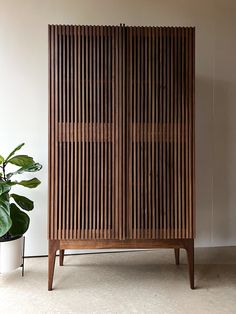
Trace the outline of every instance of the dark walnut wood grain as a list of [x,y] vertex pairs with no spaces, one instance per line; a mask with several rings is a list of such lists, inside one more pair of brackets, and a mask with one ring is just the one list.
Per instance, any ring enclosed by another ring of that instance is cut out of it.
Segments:
[[191,27],[128,27],[124,25],[118,26],[79,26],[49,25],[49,220],[49,290],[53,289],[52,284],[56,250],[60,250],[60,265],[63,265],[64,250],[84,248],[148,248],[169,247],[175,249],[176,264],[179,264],[179,248],[185,248],[188,256],[191,288],[194,288],[193,271],[193,253],[195,230],[195,161],[194,127],[195,107],[194,101],[195,63],[195,29]]

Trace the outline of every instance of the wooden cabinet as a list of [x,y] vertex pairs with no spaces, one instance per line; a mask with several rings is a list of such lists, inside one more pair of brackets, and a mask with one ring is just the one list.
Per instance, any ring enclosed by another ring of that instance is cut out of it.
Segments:
[[163,247],[175,249],[177,264],[180,248],[186,249],[189,260],[190,282],[193,289],[194,206],[195,202],[194,177],[194,75],[195,28],[190,27],[143,27],[111,26],[79,26],[49,25],[49,232],[49,289],[51,291],[56,250],[60,250],[60,261],[63,265],[64,249],[95,248],[154,248]]

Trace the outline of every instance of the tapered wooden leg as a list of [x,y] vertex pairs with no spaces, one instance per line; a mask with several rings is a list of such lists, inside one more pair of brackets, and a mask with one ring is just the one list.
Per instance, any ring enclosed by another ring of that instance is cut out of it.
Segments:
[[59,241],[57,240],[49,240],[49,244],[48,259],[48,291],[51,291],[52,289],[53,280],[54,272],[55,263],[56,253],[59,248]]
[[175,259],[176,265],[179,265],[179,257],[180,249],[178,248],[176,248],[174,249],[175,253]]
[[185,247],[187,254],[188,263],[189,271],[190,285],[191,289],[194,289],[194,240],[188,240],[188,242],[186,246]]
[[59,264],[61,266],[63,266],[64,258],[64,250],[60,250]]

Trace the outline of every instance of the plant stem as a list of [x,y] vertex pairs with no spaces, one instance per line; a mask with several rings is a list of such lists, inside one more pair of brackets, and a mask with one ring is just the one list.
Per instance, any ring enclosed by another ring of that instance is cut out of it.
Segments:
[[5,169],[6,165],[4,161],[2,168],[3,170],[3,177],[4,181],[8,181],[6,179],[6,174]]

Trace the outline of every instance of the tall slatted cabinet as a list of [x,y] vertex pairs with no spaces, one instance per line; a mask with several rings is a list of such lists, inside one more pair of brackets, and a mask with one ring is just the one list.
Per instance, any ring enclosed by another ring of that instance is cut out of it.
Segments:
[[179,248],[186,249],[189,264],[190,286],[194,288],[194,205],[195,201],[194,182],[194,79],[195,28],[190,27],[128,27],[123,25],[117,26],[79,26],[49,25],[49,229],[49,258],[48,289],[52,290],[52,285],[56,251],[60,249],[60,265],[63,265],[64,249],[121,248],[175,248],[176,264],[179,259]]

